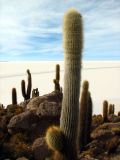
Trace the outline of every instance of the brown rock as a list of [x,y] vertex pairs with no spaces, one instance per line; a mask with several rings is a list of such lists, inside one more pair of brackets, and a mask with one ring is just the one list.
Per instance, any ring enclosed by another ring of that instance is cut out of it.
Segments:
[[15,132],[24,131],[28,131],[32,130],[32,125],[38,122],[36,121],[39,121],[39,117],[34,113],[29,111],[25,111],[27,112],[24,112],[11,118],[11,119],[7,127],[8,127],[9,132]]
[[46,101],[42,102],[39,106],[39,108],[38,108],[36,113],[38,114],[36,115],[43,116],[59,116],[60,117],[61,108],[61,104],[56,102],[53,102]]
[[35,140],[32,146],[32,148],[34,155],[35,160],[45,160],[45,158],[49,157],[52,153],[52,151],[48,149],[48,147],[44,138],[39,138]]
[[17,158],[16,160],[29,160],[25,157],[19,157],[21,158]]
[[105,138],[103,139],[112,137],[116,134],[119,134],[120,132],[120,122],[117,123],[106,123],[102,125],[101,125],[94,130],[91,135],[92,138],[94,139],[101,138]]
[[30,101],[27,106],[27,109],[36,111],[39,107],[41,103],[43,103],[45,101],[54,102],[58,103],[62,101],[62,92],[57,91],[53,91],[52,93],[37,97],[34,98],[30,100]]

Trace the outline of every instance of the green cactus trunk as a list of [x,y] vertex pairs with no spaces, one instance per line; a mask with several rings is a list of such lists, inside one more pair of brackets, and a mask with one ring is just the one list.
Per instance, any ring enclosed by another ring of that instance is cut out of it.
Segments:
[[103,122],[108,122],[108,102],[105,100],[103,103]]
[[59,85],[60,77],[60,65],[58,63],[56,66],[56,79],[53,80],[53,81],[55,85],[55,91],[60,91],[60,83]]
[[79,118],[80,116],[79,123],[79,146],[80,152],[82,152],[86,143],[85,140],[86,142],[86,132],[85,134],[86,130],[86,118],[87,114],[88,102],[88,91],[89,85],[88,81],[84,81],[83,83],[81,96],[80,103],[80,114]]
[[77,152],[76,145],[78,126],[79,106],[79,99],[80,85],[80,81],[81,75],[80,77],[81,62],[82,42],[83,38],[82,31],[82,20],[81,16],[78,12],[73,9],[67,12],[64,18],[64,24],[63,28],[64,34],[63,33],[64,49],[64,53],[65,60],[64,65],[65,63],[64,83],[64,91],[63,98],[61,115],[60,122],[60,128],[63,133],[64,133],[66,141],[66,151],[67,159],[70,160],[76,160],[77,158]]
[[12,88],[12,104],[15,105],[17,104],[17,95],[16,88]]
[[87,106],[86,118],[85,131],[85,135],[84,133],[85,137],[85,145],[87,145],[91,140],[90,135],[91,131],[92,119],[92,112],[93,108],[91,95],[89,91],[88,92]]
[[32,81],[31,74],[29,70],[27,70],[28,78],[28,82],[27,91],[26,89],[25,85],[26,87],[25,82],[23,79],[21,82],[21,86],[22,94],[24,98],[24,100],[26,100],[30,99],[31,92],[32,86]]

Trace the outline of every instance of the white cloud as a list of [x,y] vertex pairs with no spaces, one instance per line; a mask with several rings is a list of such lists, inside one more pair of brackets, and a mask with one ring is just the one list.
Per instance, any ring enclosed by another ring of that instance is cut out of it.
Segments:
[[[116,37],[116,41],[113,41],[113,46],[116,45],[119,50],[118,44],[115,42],[120,40],[120,1],[111,0],[107,1],[101,0],[102,1],[90,0],[92,1],[86,0],[71,0],[67,1],[63,0],[59,1],[53,0],[43,0],[45,1],[37,0],[23,0],[25,1],[17,0],[0,0],[0,53],[8,54],[13,55],[28,54],[31,52],[40,52],[42,49],[42,52],[52,52],[54,47],[57,50],[55,51],[62,50],[62,44],[60,44],[61,37],[57,37],[56,42],[49,39],[50,34],[52,38],[56,38],[52,36],[56,34],[62,35],[62,21],[63,15],[66,10],[71,7],[75,7],[82,13],[84,22],[85,42],[85,47],[84,51],[89,50],[86,48],[91,48],[96,47],[96,49],[102,46],[104,52],[106,48],[105,44],[111,44],[111,37]],[[41,41],[37,43],[37,37]],[[47,45],[44,43],[51,43],[51,45]],[[33,41],[32,37],[36,38]],[[110,53],[113,48],[110,48]]]

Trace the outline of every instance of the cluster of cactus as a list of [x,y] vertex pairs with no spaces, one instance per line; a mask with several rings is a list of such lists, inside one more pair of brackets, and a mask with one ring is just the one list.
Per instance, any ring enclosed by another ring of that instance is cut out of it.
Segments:
[[115,110],[114,104],[109,104],[109,108],[108,112],[109,116],[110,114],[114,114]]
[[91,124],[92,122],[92,101],[90,93],[88,90],[89,89],[89,85],[88,81],[84,81],[83,83],[81,96],[80,105],[80,114],[79,118],[80,116],[79,127],[79,133],[78,131],[79,135],[79,147],[81,153],[84,149],[85,145],[89,143],[90,141]]
[[39,96],[39,92],[37,87],[36,89],[33,89],[32,92],[32,98],[37,97]]
[[32,86],[32,80],[30,70],[27,70],[28,78],[28,83],[27,88],[26,90],[25,84],[25,80],[22,80],[21,82],[21,86],[22,94],[24,98],[24,100],[26,100],[30,99],[31,92]]
[[103,105],[103,122],[108,122],[108,115],[113,114],[114,114],[115,110],[114,104],[108,104],[108,101],[106,100],[104,100]]
[[60,77],[60,65],[58,63],[56,66],[56,77],[57,78],[53,79],[53,81],[55,85],[55,91],[60,91],[60,83],[59,85]]
[[[79,111],[79,104],[80,84],[81,75],[80,73],[81,69],[82,45],[83,47],[82,41],[83,43],[82,24],[82,17],[76,10],[72,9],[65,14],[64,20],[64,24],[63,28],[64,32],[63,38],[64,36],[64,49],[65,55],[64,53],[65,59],[65,64],[64,85],[64,91],[63,95],[62,108],[60,122],[60,129],[58,135],[62,135],[59,133],[62,133],[64,138],[56,138],[60,136],[54,135],[54,132],[52,132],[52,136],[48,136],[55,142],[51,141],[48,137],[47,141],[49,146],[53,144],[60,144],[60,146],[64,146],[64,148],[60,147],[60,152],[57,146],[54,150],[57,155],[58,156],[54,156],[54,159],[59,160],[59,159],[76,160],[77,158],[77,139],[78,131]],[[46,138],[49,134],[49,129],[47,133],[46,134]],[[60,143],[63,141],[64,145]]]
[[[21,86],[22,94],[24,98],[24,100],[30,99],[32,84],[32,80],[30,71],[28,68],[27,72],[28,76],[28,82],[27,91],[25,88],[25,82],[23,79],[21,82]],[[12,88],[12,105],[17,105],[17,93],[16,88]],[[39,97],[39,93],[37,88],[35,91],[35,95],[38,95]]]

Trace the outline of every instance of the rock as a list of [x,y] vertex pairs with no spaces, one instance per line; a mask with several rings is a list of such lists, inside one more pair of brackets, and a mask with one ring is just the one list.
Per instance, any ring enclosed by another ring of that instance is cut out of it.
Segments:
[[45,160],[45,158],[49,157],[52,153],[52,151],[48,149],[46,142],[44,138],[39,138],[35,140],[32,146],[32,150],[33,150],[35,160]]
[[19,157],[21,158],[17,158],[16,160],[29,160],[25,157]]
[[61,108],[61,104],[59,103],[53,102],[45,101],[40,104],[38,109],[37,110],[36,114],[40,116],[55,116],[53,117],[57,116],[60,116]]
[[27,109],[36,111],[39,107],[41,103],[43,103],[45,101],[54,102],[58,103],[62,101],[62,92],[54,91],[52,93],[37,97],[34,98],[30,100],[30,101],[27,106]]
[[113,123],[120,122],[120,116],[118,116],[114,118]]
[[47,100],[47,98],[43,96],[41,97],[36,97],[32,99],[31,100],[27,105],[27,109],[30,110],[36,111],[38,109],[40,104],[46,100]]
[[94,130],[91,135],[91,136],[93,139],[104,138],[104,139],[112,137],[116,134],[119,134],[120,132],[120,122],[116,123],[106,123],[102,125],[101,125]]
[[40,136],[46,135],[45,134],[45,133],[48,127],[52,125],[59,125],[60,114],[59,116],[38,116],[35,112],[27,111],[26,111],[22,113],[11,118],[11,119],[7,127],[10,134],[16,134],[14,133],[24,132],[28,134],[30,139],[32,140],[30,141],[32,141]]
[[7,116],[9,115],[5,115],[1,117],[0,122],[0,128],[4,131],[8,130],[7,129],[7,124],[8,124],[11,117]]
[[109,116],[108,114],[108,121],[110,122],[114,122],[114,120],[118,117],[114,114],[110,114]]
[[10,122],[9,122],[8,126],[7,126],[10,133],[14,132],[25,131],[32,131],[32,125],[33,125],[39,121],[39,117],[34,113],[29,111],[25,111],[27,112],[24,112],[11,118]]
[[27,108],[27,104],[29,103],[31,99],[27,99],[29,100],[26,100],[20,103],[19,105],[25,109]]

